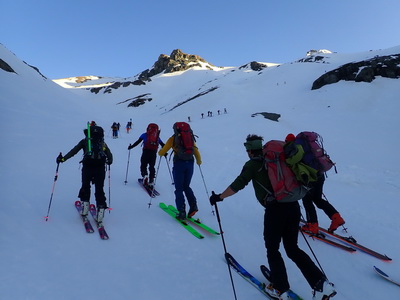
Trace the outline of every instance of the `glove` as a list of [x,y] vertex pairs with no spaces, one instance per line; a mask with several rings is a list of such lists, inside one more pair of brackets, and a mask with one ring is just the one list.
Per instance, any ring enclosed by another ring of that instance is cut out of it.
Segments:
[[200,161],[195,162],[198,163],[196,164],[200,166],[202,163],[201,159]]
[[128,150],[130,150],[134,147],[130,144],[129,143]]
[[61,153],[57,156],[56,161],[56,163],[59,164],[59,163],[63,163],[65,160]]
[[112,160],[108,159],[107,158],[106,163],[107,165],[111,165],[112,164]]
[[169,153],[165,153],[164,155],[167,159],[168,154]]
[[212,194],[209,200],[211,205],[213,206],[218,202],[220,202],[224,200],[220,198],[221,194],[215,194],[214,190],[213,192],[212,190]]

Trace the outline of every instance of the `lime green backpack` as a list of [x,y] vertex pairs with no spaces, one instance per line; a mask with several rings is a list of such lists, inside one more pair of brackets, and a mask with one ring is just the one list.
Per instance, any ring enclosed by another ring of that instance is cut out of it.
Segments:
[[302,159],[304,155],[304,150],[302,146],[290,142],[285,145],[285,152],[286,162],[289,166],[295,175],[297,180],[306,185],[317,180],[317,175],[318,171],[315,169],[303,163]]

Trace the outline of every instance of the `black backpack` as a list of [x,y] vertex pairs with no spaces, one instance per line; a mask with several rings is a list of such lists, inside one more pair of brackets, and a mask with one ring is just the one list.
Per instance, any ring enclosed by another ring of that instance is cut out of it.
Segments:
[[104,151],[106,146],[104,140],[104,131],[102,127],[98,126],[90,126],[90,131],[88,135],[88,129],[85,129],[86,141],[86,147],[85,151],[84,160],[92,160],[105,162],[106,160],[106,155]]

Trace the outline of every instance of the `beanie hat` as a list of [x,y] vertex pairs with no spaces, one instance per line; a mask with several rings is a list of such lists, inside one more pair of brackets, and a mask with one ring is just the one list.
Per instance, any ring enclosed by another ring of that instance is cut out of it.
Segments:
[[293,142],[294,141],[296,137],[291,133],[287,135],[285,139],[285,142]]
[[262,148],[262,140],[260,139],[256,139],[258,140],[254,140],[246,141],[244,144],[246,150],[261,150]]

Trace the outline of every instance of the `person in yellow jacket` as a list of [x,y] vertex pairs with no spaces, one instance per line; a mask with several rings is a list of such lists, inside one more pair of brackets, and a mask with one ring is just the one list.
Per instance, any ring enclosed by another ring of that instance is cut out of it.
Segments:
[[202,162],[200,153],[195,143],[193,133],[188,123],[183,122],[178,122],[173,125],[174,135],[170,137],[162,148],[158,153],[161,156],[165,156],[172,147],[174,153],[173,164],[173,168],[172,172],[175,186],[175,201],[178,212],[177,219],[182,220],[186,218],[186,214],[185,195],[189,205],[188,217],[192,217],[198,210],[197,201],[192,189],[191,189],[190,185],[194,170],[194,159],[199,166]]

